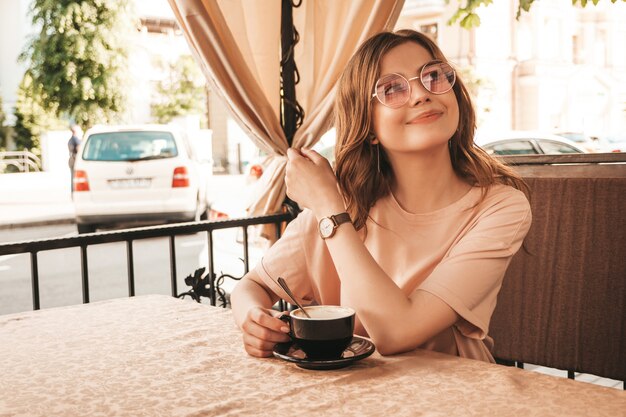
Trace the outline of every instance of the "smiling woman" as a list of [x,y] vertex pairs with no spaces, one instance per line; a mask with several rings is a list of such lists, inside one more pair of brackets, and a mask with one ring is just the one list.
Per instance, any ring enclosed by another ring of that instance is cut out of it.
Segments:
[[335,106],[337,136],[335,171],[321,154],[307,149],[289,149],[286,175],[287,195],[305,209],[287,228],[282,238],[265,255],[262,266],[248,273],[235,290],[231,299],[236,320],[244,332],[244,347],[253,356],[271,356],[275,343],[287,341],[285,325],[269,307],[286,294],[271,277],[283,276],[300,303],[350,306],[356,311],[355,334],[371,338],[380,353],[387,355],[421,348],[492,362],[489,323],[504,273],[530,227],[531,214],[523,183],[517,175],[474,145],[475,116],[467,90],[441,51],[428,37],[415,31],[383,32],[367,40],[350,60],[339,82]]

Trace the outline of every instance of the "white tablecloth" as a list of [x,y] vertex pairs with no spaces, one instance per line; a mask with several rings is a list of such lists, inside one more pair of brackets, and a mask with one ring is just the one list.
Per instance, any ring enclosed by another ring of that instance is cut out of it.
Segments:
[[0,316],[0,416],[68,416],[89,415],[114,416],[265,416],[270,415],[299,416],[321,415],[338,416],[454,416],[493,415],[530,416],[625,416],[626,394],[622,391],[507,367],[419,350],[391,357],[382,357],[377,353],[345,369],[329,371],[304,370],[277,358],[260,359],[247,356],[241,344],[241,334],[234,324],[231,311],[165,296],[142,296],[46,310]]

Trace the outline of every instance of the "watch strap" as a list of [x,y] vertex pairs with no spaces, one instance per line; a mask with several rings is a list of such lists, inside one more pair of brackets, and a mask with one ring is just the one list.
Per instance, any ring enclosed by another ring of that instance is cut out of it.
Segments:
[[346,223],[351,222],[351,218],[347,212],[343,212],[335,215],[330,216],[333,221],[335,224],[335,228],[344,223]]

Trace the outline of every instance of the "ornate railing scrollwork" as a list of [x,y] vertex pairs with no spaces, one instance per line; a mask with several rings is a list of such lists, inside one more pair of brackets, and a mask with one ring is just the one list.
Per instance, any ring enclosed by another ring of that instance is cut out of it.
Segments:
[[[221,271],[219,277],[214,274],[212,278],[209,273],[203,276],[207,268],[203,267],[196,270],[192,275],[188,275],[184,280],[186,285],[192,288],[187,291],[177,295],[177,298],[184,299],[187,295],[196,301],[196,302],[201,303],[201,297],[206,297],[211,299],[210,290],[211,278],[213,282],[217,298],[220,302],[219,306],[225,308],[230,307],[230,298],[223,286],[225,279],[228,278],[237,281],[241,280],[245,274],[239,277],[228,274]],[[239,258],[240,261],[245,264],[244,259]]]

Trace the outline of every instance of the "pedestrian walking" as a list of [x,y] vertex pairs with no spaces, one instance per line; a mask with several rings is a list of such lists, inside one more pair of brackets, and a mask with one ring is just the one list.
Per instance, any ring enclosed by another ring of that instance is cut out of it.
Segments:
[[82,136],[82,129],[77,125],[73,125],[70,127],[72,135],[68,142],[68,146],[69,156],[68,163],[71,173],[71,191],[73,192],[74,167],[79,145],[80,145]]

